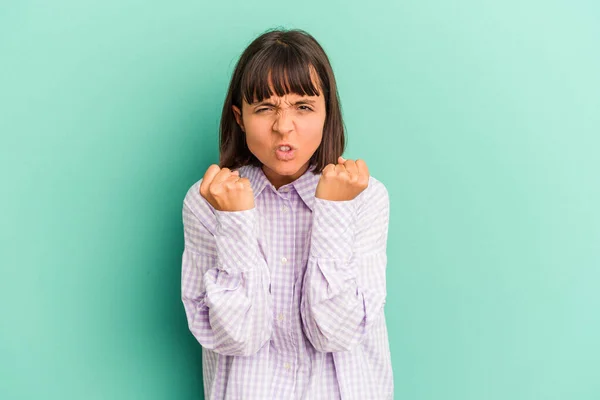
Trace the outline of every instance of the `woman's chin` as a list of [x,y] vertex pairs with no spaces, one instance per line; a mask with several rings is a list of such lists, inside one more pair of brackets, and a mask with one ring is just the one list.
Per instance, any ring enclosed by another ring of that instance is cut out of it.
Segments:
[[280,175],[287,176],[293,175],[298,171],[299,167],[299,166],[292,162],[278,162],[270,168],[272,171]]
[[286,161],[282,161],[275,159],[271,164],[266,166],[275,173],[282,176],[291,176],[296,175],[302,166],[302,165],[295,160]]

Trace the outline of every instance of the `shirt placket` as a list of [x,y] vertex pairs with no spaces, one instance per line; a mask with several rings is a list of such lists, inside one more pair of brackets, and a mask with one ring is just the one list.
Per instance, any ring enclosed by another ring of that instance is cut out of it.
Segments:
[[289,282],[289,286],[285,287],[285,304],[281,304],[279,313],[277,317],[279,323],[283,331],[283,336],[286,341],[286,347],[292,349],[286,353],[283,365],[285,373],[291,375],[292,386],[291,391],[294,392],[297,380],[296,376],[298,369],[298,346],[295,334],[296,329],[294,316],[295,311],[294,302],[296,286],[295,279],[296,274],[295,251],[295,240],[296,224],[291,195],[291,187],[282,187],[280,191],[280,195],[282,199],[281,212],[287,226],[291,227],[291,237],[287,238],[287,245],[282,248],[282,254],[280,254],[280,264],[281,270],[284,275],[285,282]]

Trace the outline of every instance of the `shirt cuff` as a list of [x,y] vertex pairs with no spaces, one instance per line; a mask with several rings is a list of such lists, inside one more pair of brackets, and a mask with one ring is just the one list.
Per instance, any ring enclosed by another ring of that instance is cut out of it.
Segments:
[[311,241],[311,254],[318,258],[329,258],[349,261],[352,255],[352,250],[355,239],[356,224],[358,204],[357,198],[346,201],[337,201],[327,200],[315,197],[315,201],[313,211],[313,223]]
[[258,240],[258,230],[257,211],[255,207],[251,209],[240,211],[225,211],[215,210],[215,214],[217,222],[215,236],[217,256],[217,267],[222,270],[229,271],[233,270],[244,271],[250,271],[257,263],[257,258],[259,253]]

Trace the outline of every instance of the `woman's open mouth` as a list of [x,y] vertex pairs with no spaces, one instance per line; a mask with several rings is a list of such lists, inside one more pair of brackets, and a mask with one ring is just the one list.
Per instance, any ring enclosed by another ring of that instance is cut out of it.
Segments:
[[275,153],[277,158],[282,161],[286,161],[290,160],[294,158],[296,149],[293,148],[289,146],[281,146],[276,149]]

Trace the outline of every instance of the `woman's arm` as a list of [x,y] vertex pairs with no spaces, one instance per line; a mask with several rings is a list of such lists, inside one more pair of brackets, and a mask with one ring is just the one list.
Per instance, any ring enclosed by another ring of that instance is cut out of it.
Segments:
[[383,308],[386,297],[386,269],[387,259],[386,250],[389,220],[389,196],[385,185],[370,177],[369,188],[363,193],[365,201],[359,201],[359,197],[349,201],[332,201],[315,198],[312,233],[307,270],[304,278],[303,295],[301,303],[301,314],[306,335],[317,350],[325,352],[349,351],[364,339],[376,319],[383,317]]
[[247,356],[255,353],[271,338],[272,326],[272,305],[269,290],[269,277],[266,263],[258,245],[257,234],[257,209],[230,212],[215,210],[198,194],[198,186],[194,185],[185,198],[182,210],[185,244],[182,260],[182,300],[185,308],[189,329],[202,346],[221,354]]

